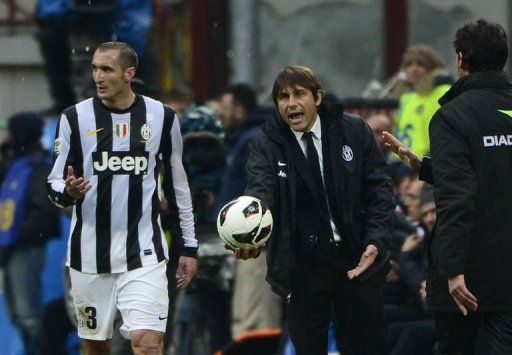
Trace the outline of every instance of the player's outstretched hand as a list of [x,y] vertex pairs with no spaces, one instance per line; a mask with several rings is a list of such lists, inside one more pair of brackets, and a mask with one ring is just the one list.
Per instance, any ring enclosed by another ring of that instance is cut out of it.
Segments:
[[357,267],[347,272],[347,275],[350,280],[356,278],[372,265],[378,255],[378,251],[376,247],[372,244],[368,245],[359,262]]
[[398,155],[403,162],[411,168],[415,172],[419,173],[421,166],[422,161],[418,156],[414,154],[410,148],[406,146],[391,134],[385,131],[382,134],[385,144],[385,148],[393,152]]
[[234,248],[227,244],[225,244],[225,249],[232,250],[234,253],[236,258],[238,259],[245,260],[253,258],[257,258],[261,253],[262,247],[254,248],[248,249],[250,248]]
[[74,170],[72,166],[68,166],[67,171],[67,177],[65,181],[66,191],[69,196],[74,199],[79,199],[84,196],[86,192],[90,190],[92,186],[90,184],[88,180],[86,180],[82,177],[76,178],[74,174]]
[[189,285],[196,273],[197,267],[197,259],[192,257],[182,256],[179,259],[178,269],[176,275],[177,283],[177,287],[182,290],[186,288]]

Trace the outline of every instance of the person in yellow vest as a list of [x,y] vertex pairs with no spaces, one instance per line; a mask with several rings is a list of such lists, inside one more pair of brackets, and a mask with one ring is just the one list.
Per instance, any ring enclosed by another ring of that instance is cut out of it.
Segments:
[[395,118],[395,136],[415,153],[421,156],[428,155],[430,149],[428,128],[430,120],[439,107],[438,99],[451,87],[452,79],[449,75],[442,60],[432,48],[422,44],[410,45],[404,54],[402,62],[402,69],[406,75],[405,83],[398,87],[394,94],[399,94],[399,109]]

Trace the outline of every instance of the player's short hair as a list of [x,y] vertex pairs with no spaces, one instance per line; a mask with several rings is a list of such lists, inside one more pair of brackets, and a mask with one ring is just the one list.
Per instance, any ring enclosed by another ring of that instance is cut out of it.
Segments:
[[457,30],[453,44],[456,52],[462,54],[462,59],[469,72],[474,72],[496,70],[503,70],[508,57],[508,42],[506,33],[501,25],[494,23],[490,23],[482,19],[474,23],[467,24]]
[[321,84],[311,68],[304,66],[289,66],[282,69],[278,74],[274,82],[272,90],[272,95],[273,101],[276,107],[278,106],[277,102],[277,98],[280,92],[285,88],[299,85],[311,91],[316,102],[318,96],[318,92],[322,90]]
[[126,43],[117,41],[113,41],[111,42],[106,42],[99,45],[96,50],[101,52],[109,50],[118,50],[119,54],[118,59],[120,64],[123,71],[131,67],[137,69],[138,63],[138,57],[136,52],[131,46]]

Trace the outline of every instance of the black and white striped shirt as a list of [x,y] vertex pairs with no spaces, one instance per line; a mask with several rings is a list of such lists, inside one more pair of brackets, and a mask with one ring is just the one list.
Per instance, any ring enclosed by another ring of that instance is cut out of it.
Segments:
[[[96,97],[81,102],[63,112],[56,133],[53,168],[48,178],[48,188],[50,199],[56,204],[62,207],[74,205],[68,244],[67,266],[85,273],[118,273],[157,263],[168,258],[168,250],[159,215],[160,193],[159,182],[160,172],[163,171],[162,188],[175,218],[177,237],[183,237],[185,249],[194,250],[197,246],[190,192],[182,161],[182,139],[177,116],[172,109],[148,97],[137,95],[134,103],[130,108],[121,111],[109,109]],[[81,176],[90,181],[92,188],[76,202],[64,191],[68,165],[73,166],[77,178]]]

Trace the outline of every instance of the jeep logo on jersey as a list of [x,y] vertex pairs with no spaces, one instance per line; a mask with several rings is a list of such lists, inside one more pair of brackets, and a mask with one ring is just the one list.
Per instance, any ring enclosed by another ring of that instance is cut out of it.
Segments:
[[149,154],[148,152],[142,152],[135,155],[130,152],[115,152],[101,151],[101,152],[92,152],[93,164],[93,173],[96,175],[139,175],[141,174],[146,175],[147,173]]

